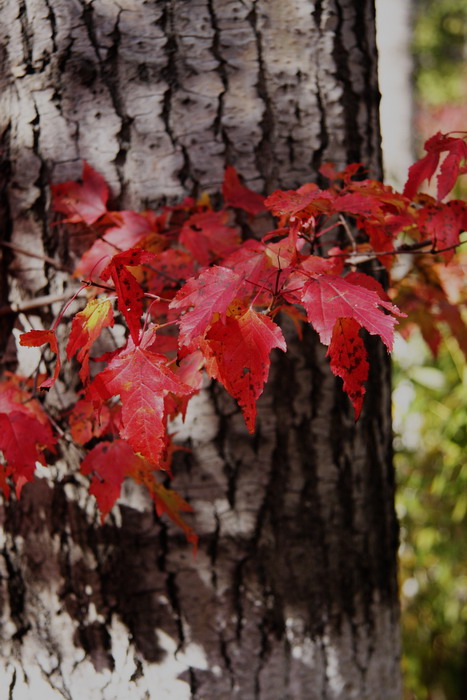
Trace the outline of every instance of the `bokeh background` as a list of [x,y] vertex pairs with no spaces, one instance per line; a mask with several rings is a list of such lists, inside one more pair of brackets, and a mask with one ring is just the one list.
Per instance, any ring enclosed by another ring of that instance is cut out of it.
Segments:
[[[446,326],[438,353],[434,358],[418,331],[413,331],[408,339],[398,338],[395,353],[393,406],[398,487],[397,508],[401,526],[400,541],[400,583],[402,606],[404,700],[467,700],[467,369],[466,365],[467,339],[454,340]],[[403,185],[409,163],[423,154],[423,141],[438,131],[467,131],[467,0],[377,0],[383,140],[386,173],[389,181],[399,188]],[[466,277],[453,274],[450,283],[452,300],[466,307]],[[467,187],[465,183],[456,187],[453,197],[466,199]],[[467,251],[461,255],[467,270]]]

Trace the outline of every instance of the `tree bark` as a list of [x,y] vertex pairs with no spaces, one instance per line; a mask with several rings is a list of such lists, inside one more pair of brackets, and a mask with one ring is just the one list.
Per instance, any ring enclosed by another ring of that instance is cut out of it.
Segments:
[[[176,458],[174,487],[194,506],[193,526],[202,539],[196,560],[179,532],[156,517],[144,494],[128,483],[123,499],[101,527],[79,471],[79,453],[65,435],[61,441],[64,457],[24,488],[21,499],[3,503],[0,572],[0,675],[11,699],[126,699],[394,700],[400,697],[398,615],[396,572],[397,527],[393,507],[394,485],[391,456],[390,365],[381,344],[370,338],[371,371],[363,415],[355,426],[350,404],[328,368],[323,349],[310,329],[301,343],[290,334],[288,355],[276,354],[267,388],[260,401],[256,435],[248,435],[238,408],[219,387],[210,385],[191,402],[187,422],[176,429],[192,450]],[[116,207],[142,209],[185,195],[219,191],[226,163],[234,164],[251,188],[265,192],[315,181],[320,162],[364,162],[374,176],[381,176],[373,2],[349,0],[6,0],[0,8],[0,127],[3,191],[0,201],[3,240],[70,267],[80,246],[62,226],[50,226],[48,182],[79,178],[83,158],[107,178]],[[70,277],[45,261],[3,248],[2,305],[46,295],[66,295]],[[6,368],[18,368],[8,332],[52,319],[44,308],[36,313],[1,315],[3,361]],[[52,414],[71,403],[72,376],[71,370],[46,400]],[[26,371],[27,356],[19,353],[19,370]]]

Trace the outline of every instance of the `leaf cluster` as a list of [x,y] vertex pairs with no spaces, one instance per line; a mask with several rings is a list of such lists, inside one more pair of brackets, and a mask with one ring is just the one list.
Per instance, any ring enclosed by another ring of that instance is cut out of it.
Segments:
[[[450,302],[436,264],[450,262],[467,222],[467,206],[461,201],[443,201],[465,168],[467,148],[465,139],[438,133],[426,143],[426,156],[412,166],[403,194],[365,176],[361,164],[352,164],[338,173],[331,163],[322,166],[320,174],[330,182],[325,190],[310,182],[295,190],[277,190],[266,198],[243,185],[233,166],[226,169],[223,187],[224,206],[216,211],[207,195],[162,208],[159,212],[109,211],[109,189],[104,179],[85,162],[81,182],[71,181],[52,186],[53,206],[74,233],[92,231],[93,243],[78,261],[73,275],[83,283],[72,299],[86,291],[87,305],[73,317],[65,354],[78,362],[83,395],[65,418],[72,437],[87,453],[80,469],[91,478],[91,488],[104,518],[119,495],[123,479],[129,476],[147,487],[159,513],[167,513],[184,531],[189,541],[196,545],[196,536],[179,514],[192,508],[179,496],[157,480],[157,471],[169,475],[173,444],[169,432],[170,420],[186,412],[188,401],[202,387],[203,373],[222,384],[238,403],[249,431],[254,433],[257,403],[269,375],[271,350],[288,348],[279,324],[281,316],[290,316],[300,335],[302,323],[310,323],[327,349],[332,372],[342,379],[357,420],[362,410],[368,367],[364,333],[377,335],[391,352],[396,322],[404,318],[406,332],[417,321],[431,346],[436,348],[436,313],[447,319],[462,344],[465,330],[456,305]],[[18,489],[33,476],[35,461],[53,448],[54,436],[48,421],[22,410],[10,425],[0,445],[3,452],[2,482],[7,493],[9,478]],[[374,277],[357,268],[370,262],[390,274],[396,258],[412,257],[415,283],[406,276],[398,294],[403,312]],[[56,332],[68,303],[51,328],[23,333],[19,342],[25,346],[47,346],[57,359],[53,375],[43,379],[39,388],[49,390],[60,375],[60,350]],[[126,344],[97,358],[92,355],[93,345],[116,321],[127,328]],[[255,217],[275,217],[274,225],[262,238],[244,237],[235,219],[238,212],[251,224]],[[418,193],[421,183],[437,173],[437,199]],[[21,462],[20,433],[28,432],[31,447]],[[9,398],[11,381],[27,391],[21,379],[12,377],[4,386]],[[95,359],[105,364],[97,374],[89,369]],[[423,294],[423,310],[413,302]]]

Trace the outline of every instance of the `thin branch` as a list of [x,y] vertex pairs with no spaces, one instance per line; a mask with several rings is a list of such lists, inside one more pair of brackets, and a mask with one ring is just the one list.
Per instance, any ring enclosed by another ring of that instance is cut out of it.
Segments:
[[25,255],[29,257],[35,258],[47,263],[57,269],[63,271],[70,273],[72,271],[60,263],[51,258],[47,256],[41,255],[25,249],[12,243],[4,241],[0,241],[0,245],[10,249],[17,253]]
[[[410,245],[405,244],[391,251],[370,251],[366,253],[357,251],[337,253],[328,256],[329,258],[342,257],[353,259],[353,262],[365,262],[381,256],[398,255],[406,254],[415,255],[425,255],[429,254],[434,255],[456,249],[467,242],[467,241],[462,241],[456,244],[440,249],[420,250],[420,248],[432,245],[432,241],[428,240]],[[358,261],[354,260],[358,257]]]
[[45,295],[47,296],[37,297],[33,299],[16,304],[14,303],[8,306],[0,307],[0,316],[11,314],[16,314],[29,311],[58,302],[61,302],[69,299],[69,295]]
[[345,218],[341,215],[340,214],[338,218],[340,223],[343,227],[351,243],[353,254],[356,254],[357,250],[357,244],[355,239]]
[[[90,280],[82,280],[82,285],[93,286],[106,291],[115,293],[118,291],[113,287],[100,283],[95,282]],[[169,302],[173,299],[168,299],[148,292],[144,292],[143,296],[150,299],[157,300],[165,302]]]

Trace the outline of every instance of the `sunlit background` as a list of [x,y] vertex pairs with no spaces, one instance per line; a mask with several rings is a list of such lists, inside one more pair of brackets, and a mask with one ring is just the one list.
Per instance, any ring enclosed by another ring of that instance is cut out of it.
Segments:
[[[398,489],[397,508],[401,526],[400,581],[402,607],[404,700],[467,700],[467,370],[466,365],[467,337],[456,341],[445,327],[438,356],[434,358],[418,331],[413,332],[408,339],[398,338],[395,353],[393,408]],[[424,141],[434,133],[467,130],[467,2],[461,0],[377,0],[381,92],[383,96],[381,116],[386,174],[389,182],[400,188],[404,183],[408,164],[421,155]],[[453,275],[449,283],[452,303],[466,304],[466,278]],[[466,198],[466,184],[454,191],[454,198]],[[463,255],[467,272],[467,251]]]

